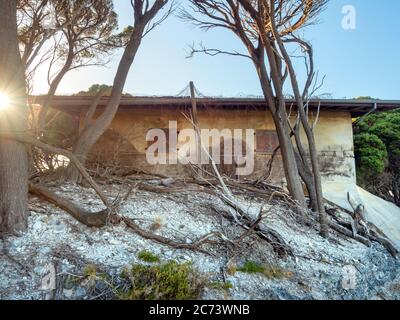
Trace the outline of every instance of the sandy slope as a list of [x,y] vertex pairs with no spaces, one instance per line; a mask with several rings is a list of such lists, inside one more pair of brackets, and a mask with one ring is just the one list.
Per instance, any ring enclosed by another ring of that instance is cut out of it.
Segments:
[[[55,266],[57,271],[57,297],[61,299],[92,299],[84,286],[66,287],[60,279],[69,274],[81,274],[84,265],[95,264],[110,274],[117,274],[127,265],[142,263],[137,256],[142,249],[159,255],[162,260],[192,261],[199,273],[214,281],[230,281],[234,287],[226,292],[222,290],[206,289],[202,298],[249,299],[359,299],[400,298],[400,282],[397,278],[400,265],[378,243],[369,248],[351,240],[344,239],[333,233],[330,240],[321,239],[314,223],[307,227],[295,219],[295,215],[285,204],[279,203],[268,204],[250,196],[242,199],[255,213],[262,203],[268,216],[263,222],[279,231],[294,249],[295,257],[277,259],[268,244],[254,236],[248,238],[239,246],[216,245],[204,247],[208,254],[170,248],[139,237],[123,225],[106,227],[101,229],[91,229],[81,224],[59,209],[36,198],[31,198],[29,224],[29,231],[21,237],[12,237],[0,242],[1,253],[0,258],[0,299],[44,299],[48,293],[41,282]],[[219,216],[211,207],[210,203],[225,206],[218,198],[209,194],[190,191],[163,195],[141,191],[134,191],[119,212],[133,219],[143,228],[149,228],[156,220],[164,225],[157,232],[162,235],[183,242],[190,242],[212,231],[221,231],[229,240],[240,236],[242,230]],[[240,272],[230,275],[225,271],[229,260],[240,267],[248,259],[264,265],[278,265],[293,275],[282,279],[269,279],[261,274],[249,274]],[[93,210],[100,209],[101,205],[92,191],[75,186],[53,187],[59,193]],[[342,283],[349,271],[354,273],[355,290],[344,290]],[[112,198],[125,192],[124,186],[106,186],[107,194]]]

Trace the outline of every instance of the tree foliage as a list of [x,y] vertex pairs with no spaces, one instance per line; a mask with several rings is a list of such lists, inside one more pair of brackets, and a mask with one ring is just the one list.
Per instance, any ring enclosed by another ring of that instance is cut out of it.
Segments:
[[355,136],[354,140],[354,144],[357,152],[356,158],[360,174],[362,171],[362,175],[375,174],[379,174],[383,172],[385,168],[387,159],[387,153],[385,145],[379,137],[374,134],[371,134],[367,132],[363,132]]
[[96,94],[100,91],[102,91],[104,96],[109,96],[111,95],[112,87],[111,85],[101,84],[93,84],[85,91],[81,91],[76,95],[81,96],[96,96]]
[[400,181],[400,174],[399,170],[400,160],[400,110],[395,110],[387,112],[371,114],[361,119],[356,125],[354,129],[355,133],[355,153],[357,168],[358,183],[367,189],[400,205],[399,193]]
[[124,46],[128,31],[118,34],[116,31],[118,27],[117,15],[113,9],[113,2],[109,0],[36,0],[30,1],[18,0],[18,36],[22,60],[27,70],[27,74],[33,77],[37,68],[46,62],[49,64],[48,78],[49,86],[61,73],[61,78],[71,69],[92,65],[104,64],[113,49]]
[[[307,101],[316,89],[317,75],[315,69],[312,45],[302,38],[302,31],[307,26],[314,23],[327,4],[327,0],[229,0],[225,1],[215,0],[190,0],[190,9],[182,12],[181,17],[204,30],[209,30],[215,28],[223,28],[229,30],[235,34],[243,44],[247,52],[231,52],[215,48],[209,48],[202,46],[198,49],[193,46],[191,55],[199,52],[208,54],[212,56],[223,54],[249,58],[253,63],[258,76],[263,93],[277,131],[287,187],[291,195],[303,209],[307,205],[301,179],[304,183],[310,197],[310,207],[320,215],[321,233],[324,237],[328,237],[328,225],[322,192],[321,176],[315,139],[313,131],[313,125],[309,121],[306,110]],[[287,82],[297,106],[298,120],[293,128],[288,122],[289,115],[286,108],[284,89]],[[299,69],[294,60],[298,58],[292,54],[296,51],[300,52],[304,63],[303,71],[306,71],[306,80],[303,86],[298,80]],[[300,136],[300,128],[304,129],[309,147],[303,146]],[[293,134],[295,139],[290,139]]]

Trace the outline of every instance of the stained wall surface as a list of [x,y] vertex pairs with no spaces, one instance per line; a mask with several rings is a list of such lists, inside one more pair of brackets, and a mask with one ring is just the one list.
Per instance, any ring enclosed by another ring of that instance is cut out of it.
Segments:
[[[146,151],[152,142],[146,141],[146,135],[150,129],[162,129],[168,134],[169,121],[176,121],[178,136],[184,140],[178,142],[177,151],[182,156],[183,144],[189,145],[192,152],[196,151],[195,137],[183,139],[182,135],[186,129],[193,129],[191,121],[184,115],[182,110],[155,108],[137,108],[128,110],[120,110],[116,116],[107,134],[100,140],[92,151],[92,159],[99,161],[111,163],[127,168],[131,167],[169,176],[182,176],[194,174],[190,165],[174,164],[164,164],[150,165],[146,159]],[[319,114],[314,131],[324,180],[331,180],[338,176],[345,177],[355,181],[355,169],[353,143],[352,121],[350,113],[344,112],[330,112],[324,111]],[[275,131],[274,124],[270,113],[266,111],[250,110],[213,110],[199,110],[198,115],[200,129],[215,129],[219,132],[211,133],[212,138],[207,137],[207,132],[202,134],[202,142],[211,146],[220,145],[219,133],[226,137],[233,133],[233,129],[242,130],[243,148],[257,150],[256,135],[261,130]],[[258,177],[265,173],[267,162],[271,157],[272,151],[260,152],[254,151],[255,165],[251,177]],[[273,163],[273,169],[270,178],[275,183],[284,183],[284,174],[279,153]],[[254,129],[253,144],[245,139],[246,129]],[[310,114],[310,121],[314,122],[316,114]],[[217,151],[213,157],[218,158]]]

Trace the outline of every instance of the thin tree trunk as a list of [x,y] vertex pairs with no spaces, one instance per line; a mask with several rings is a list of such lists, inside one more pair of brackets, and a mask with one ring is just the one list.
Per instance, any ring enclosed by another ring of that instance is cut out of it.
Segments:
[[192,106],[192,119],[194,124],[194,128],[196,133],[196,146],[197,160],[197,164],[199,168],[197,172],[197,177],[201,178],[203,176],[202,165],[202,148],[201,133],[199,125],[197,107],[197,101],[195,95],[195,90],[194,83],[191,81],[189,85],[190,86],[190,90]]
[[290,129],[287,122],[286,105],[284,98],[278,99],[273,99],[274,95],[270,84],[268,80],[268,74],[265,65],[264,49],[259,51],[260,56],[254,59],[256,68],[259,76],[260,83],[270,111],[272,115],[276,129],[281,149],[282,161],[288,188],[290,194],[302,207],[306,207],[306,202],[298,170],[292,143],[290,136]]
[[[17,36],[16,9],[16,0],[5,0],[1,2],[0,15],[0,91],[10,98],[10,105],[6,109],[0,110],[0,126],[1,130],[17,131],[19,132],[27,130],[27,118],[28,110],[26,102],[26,88],[24,70],[20,57]],[[26,218],[28,199],[28,153],[25,145],[19,142],[7,139],[0,138],[0,234],[16,234],[26,229],[27,225],[27,218]]]
[[314,181],[312,173],[309,168],[308,164],[305,165],[299,154],[295,152],[297,164],[299,170],[299,174],[305,185],[307,189],[310,200],[310,202],[309,206],[314,212],[318,212],[318,208],[317,197],[314,185]]
[[322,190],[322,186],[321,177],[318,160],[318,154],[314,134],[308,121],[308,118],[305,112],[304,107],[303,98],[300,92],[295,71],[290,57],[280,36],[277,31],[274,19],[271,19],[271,25],[279,48],[287,67],[298,110],[301,122],[307,138],[310,156],[317,202],[320,222],[320,232],[323,237],[329,237],[329,227],[327,215],[325,210],[324,201]]
[[320,211],[319,210],[317,196],[315,188],[313,173],[310,169],[307,155],[303,147],[300,136],[300,129],[298,122],[295,127],[292,131],[295,138],[296,144],[298,151],[296,155],[297,164],[300,175],[307,189],[310,199],[310,207],[316,212]]
[[68,56],[64,65],[60,71],[51,83],[47,94],[38,116],[38,129],[39,133],[46,128],[46,118],[47,114],[52,102],[58,88],[62,80],[67,73],[70,69],[72,65],[74,57],[74,48],[72,43],[69,47],[69,52]]
[[92,101],[91,105],[88,110],[82,123],[82,130],[83,130],[90,126],[90,125],[94,119],[93,117],[94,117],[97,107],[103,95],[105,90],[100,89],[95,96]]
[[289,133],[289,127],[287,123],[286,119],[282,121],[280,120],[287,115],[284,115],[275,120],[275,124],[281,148],[282,159],[289,192],[296,201],[298,201],[299,205],[306,208],[306,203],[303,189],[300,178],[299,171],[297,165],[294,151],[291,139]]
[[[84,129],[73,148],[73,152],[82,164],[85,164],[88,155],[91,149],[98,140],[108,128],[111,124],[117,112],[127,77],[144,36],[157,25],[167,18],[171,12],[172,6],[166,14],[158,21],[151,26],[148,26],[156,16],[167,4],[169,0],[155,0],[152,5],[147,1],[140,0],[136,1],[132,1],[132,5],[134,12],[134,17],[135,21],[130,39],[125,49],[119,64],[112,88],[112,92],[104,111],[92,124]],[[80,181],[80,175],[73,166],[69,166],[67,174],[68,178],[71,182],[76,183]]]

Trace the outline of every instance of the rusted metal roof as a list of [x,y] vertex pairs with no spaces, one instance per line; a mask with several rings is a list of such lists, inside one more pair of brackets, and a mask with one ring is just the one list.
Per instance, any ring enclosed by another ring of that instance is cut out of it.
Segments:
[[[309,101],[309,108],[314,109],[320,108],[321,110],[337,112],[344,111],[349,112],[354,116],[359,116],[369,112],[376,106],[376,112],[380,112],[392,110],[400,108],[400,100],[372,100],[328,99],[313,99]],[[122,96],[120,103],[120,109],[124,110],[144,108],[144,109],[155,108],[183,108],[190,105],[191,101],[189,97],[176,97],[126,96]],[[267,107],[265,100],[261,98],[215,98],[203,97],[197,99],[198,108],[232,109],[265,110]],[[51,107],[68,112],[80,112],[85,110],[90,106],[93,96],[55,96]],[[32,96],[30,99],[31,103],[40,105],[44,102],[45,96]],[[103,97],[100,101],[99,108],[104,107],[108,101],[109,97]],[[288,106],[296,108],[296,103],[289,98],[286,102]]]

